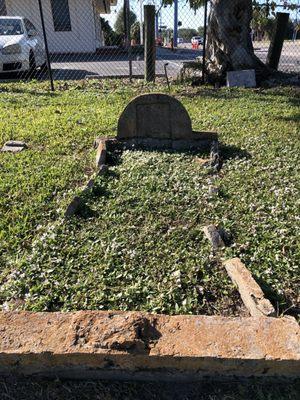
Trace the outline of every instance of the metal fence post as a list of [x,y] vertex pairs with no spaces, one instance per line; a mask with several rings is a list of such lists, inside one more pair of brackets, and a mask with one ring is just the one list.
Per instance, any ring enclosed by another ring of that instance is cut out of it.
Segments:
[[177,48],[178,44],[178,0],[174,0],[174,24],[173,41],[173,47],[174,49]]
[[132,78],[132,54],[130,32],[130,9],[129,0],[124,0],[124,18],[125,42],[125,46],[127,51],[129,62],[129,75],[130,81]]
[[54,88],[53,76],[51,66],[49,51],[47,37],[45,25],[43,9],[42,5],[41,0],[38,0],[40,15],[42,27],[44,43],[45,44],[46,60],[47,67],[48,73],[51,88],[51,92],[52,91],[56,90]]
[[151,5],[144,5],[145,31],[145,47],[144,51],[145,59],[145,80],[148,82],[155,81],[155,63],[156,59],[155,36],[155,6]]

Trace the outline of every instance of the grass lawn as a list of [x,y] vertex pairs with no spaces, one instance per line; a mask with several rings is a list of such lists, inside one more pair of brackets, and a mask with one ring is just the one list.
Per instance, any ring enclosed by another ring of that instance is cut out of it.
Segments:
[[223,89],[174,87],[172,92],[189,110],[195,130],[216,130],[220,133],[224,165],[217,182],[221,193],[212,199],[207,195],[210,177],[208,171],[194,162],[192,155],[148,152],[125,152],[108,176],[99,178],[96,188],[87,198],[87,207],[80,218],[75,218],[67,223],[61,220],[67,203],[92,173],[95,150],[91,147],[95,136],[115,135],[118,117],[129,100],[141,92],[166,90],[162,87],[144,86],[138,81],[130,85],[115,81],[98,82],[74,83],[66,90],[49,93],[43,83],[19,84],[1,84],[0,89],[0,127],[1,143],[9,139],[26,140],[30,149],[16,155],[0,154],[0,263],[0,303],[21,298],[20,306],[30,310],[119,309],[135,309],[171,313],[186,313],[235,314],[240,312],[240,301],[235,290],[220,265],[221,259],[214,258],[200,228],[207,223],[220,224],[233,235],[234,243],[222,257],[239,256],[245,262],[280,313],[294,311],[299,307],[299,266],[300,256],[299,233],[299,173],[299,91],[295,88],[282,88],[262,90]]

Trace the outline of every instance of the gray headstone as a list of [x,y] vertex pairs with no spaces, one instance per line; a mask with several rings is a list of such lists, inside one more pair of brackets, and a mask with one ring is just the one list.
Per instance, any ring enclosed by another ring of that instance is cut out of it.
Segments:
[[194,138],[192,128],[191,120],[188,113],[184,107],[177,99],[165,94],[146,94],[137,97],[129,103],[121,115],[118,124],[118,130],[117,139],[123,139],[144,138],[173,140]]
[[241,70],[237,71],[231,71],[227,72],[227,86],[230,87],[244,87],[249,88],[256,87],[256,81],[255,70]]

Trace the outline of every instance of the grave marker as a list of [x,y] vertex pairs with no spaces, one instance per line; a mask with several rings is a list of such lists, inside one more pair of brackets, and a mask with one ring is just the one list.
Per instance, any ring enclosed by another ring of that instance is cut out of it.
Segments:
[[251,88],[256,87],[256,81],[255,70],[240,70],[238,71],[231,71],[227,72],[227,87],[240,87]]
[[120,117],[118,124],[118,128],[117,139],[131,145],[142,145],[143,147],[168,148],[172,148],[178,150],[197,148],[209,147],[213,141],[217,141],[217,134],[213,132],[194,132],[189,114],[182,104],[175,98],[165,94],[146,94],[137,97],[128,104]]

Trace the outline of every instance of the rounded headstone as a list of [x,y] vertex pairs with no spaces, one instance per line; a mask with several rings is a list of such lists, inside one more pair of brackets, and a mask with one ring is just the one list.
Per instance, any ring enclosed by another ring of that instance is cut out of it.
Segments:
[[177,99],[165,94],[144,94],[133,99],[126,107],[119,119],[118,126],[118,130],[117,139],[124,139],[145,138],[177,140],[180,139],[188,139],[193,136],[191,120],[187,111],[181,103]]

